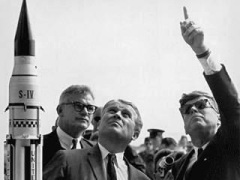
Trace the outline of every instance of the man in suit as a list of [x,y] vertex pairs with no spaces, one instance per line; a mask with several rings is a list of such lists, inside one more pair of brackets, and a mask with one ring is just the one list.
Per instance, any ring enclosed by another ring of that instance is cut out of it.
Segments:
[[151,139],[153,146],[154,153],[157,153],[159,149],[162,142],[163,136],[163,134],[165,131],[161,129],[148,129],[150,139]]
[[[78,150],[64,151],[59,151],[43,170],[43,180],[55,180],[59,179],[70,180],[117,180],[121,179],[130,180],[149,180],[149,178],[143,173],[132,166],[124,157],[124,151],[131,141],[137,138],[139,132],[136,132],[136,126],[142,125],[141,117],[137,108],[133,103],[122,100],[110,100],[103,108],[102,113],[102,117],[99,128],[99,135],[98,144],[91,148]],[[109,154],[114,154],[115,158],[112,160]]]
[[61,95],[59,100],[59,104],[57,108],[58,117],[56,121],[56,127],[50,134],[44,135],[43,144],[43,167],[46,165],[58,150],[66,150],[74,148],[80,149],[81,148],[86,148],[90,147],[94,145],[94,143],[83,138],[82,136],[84,132],[89,126],[91,122],[92,115],[97,108],[94,104],[94,96],[91,90],[88,86],[82,85],[72,85],[64,90]]
[[[146,172],[146,168],[143,160],[142,159],[134,149],[129,145],[125,148],[124,156],[128,161],[128,162],[136,168],[145,173]],[[103,107],[98,107],[94,114],[93,115],[92,121],[93,129],[92,133],[90,140],[94,141],[98,141],[98,131],[102,116],[102,111]],[[135,133],[137,137],[138,137],[140,133],[142,128],[142,124],[137,125],[139,126],[135,126]]]
[[204,70],[204,76],[213,94],[214,98],[204,92],[198,91],[194,91],[188,94],[184,94],[180,100],[180,111],[184,121],[185,132],[190,135],[194,148],[194,149],[184,156],[180,160],[175,163],[172,170],[175,180],[240,180],[240,103],[238,94],[224,66],[217,63],[209,49],[204,42],[204,34],[201,28],[197,26],[194,22],[189,20],[186,8],[184,10],[185,17],[185,21],[180,23],[181,27],[182,35],[187,44],[189,44],[197,56]]

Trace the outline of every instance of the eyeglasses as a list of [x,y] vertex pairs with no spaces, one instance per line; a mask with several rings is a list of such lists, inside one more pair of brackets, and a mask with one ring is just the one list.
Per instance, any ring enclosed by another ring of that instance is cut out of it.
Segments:
[[69,103],[63,103],[60,105],[73,105],[73,106],[75,110],[75,111],[80,112],[85,108],[86,108],[88,113],[91,114],[92,114],[96,111],[97,107],[97,106],[92,105],[88,105],[78,102],[71,102]]
[[189,114],[191,113],[191,109],[194,105],[198,110],[201,110],[207,108],[213,108],[217,113],[217,111],[214,107],[209,101],[208,99],[202,99],[192,104],[188,104],[184,105],[180,108],[179,109],[182,114]]

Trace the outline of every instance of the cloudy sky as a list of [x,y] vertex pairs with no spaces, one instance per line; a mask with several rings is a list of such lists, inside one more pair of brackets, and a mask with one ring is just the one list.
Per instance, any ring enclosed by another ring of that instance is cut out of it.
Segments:
[[[190,0],[76,0],[27,0],[29,16],[32,30],[36,44],[36,60],[38,69],[41,103],[45,110],[41,115],[41,134],[49,133],[57,116],[56,109],[59,96],[63,89],[73,84],[85,84],[90,86],[95,93],[97,105],[102,105],[110,99],[121,98],[134,102],[139,108],[143,119],[144,125],[141,135],[132,145],[139,145],[148,134],[146,129],[153,128],[165,129],[164,137],[173,136],[177,141],[184,132],[182,119],[178,111],[178,100],[182,93],[198,89],[210,92],[202,74],[202,68],[190,48],[186,45],[181,36],[179,22],[183,20],[182,6],[186,6],[189,12],[189,16],[205,29],[206,38],[211,48],[219,57],[219,61],[225,64],[238,89],[240,85],[239,68],[240,16],[238,0],[227,1],[223,0]],[[8,124],[9,112],[3,112],[8,105],[9,93],[9,83],[14,63],[14,39],[21,6],[23,0],[0,0],[0,52],[1,56],[0,67],[0,117],[1,121],[0,146],[0,170],[3,164],[3,143],[8,133]]]

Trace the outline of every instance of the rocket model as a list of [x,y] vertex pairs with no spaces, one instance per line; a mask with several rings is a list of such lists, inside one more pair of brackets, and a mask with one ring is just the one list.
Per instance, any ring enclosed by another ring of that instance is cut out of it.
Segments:
[[6,110],[9,110],[9,133],[6,140],[6,173],[7,180],[42,180],[42,148],[40,130],[40,112],[43,108],[40,106],[37,76],[37,68],[35,60],[35,42],[32,36],[28,15],[27,10],[26,0],[23,0],[22,6],[15,38],[15,58],[13,71],[9,86],[9,105]]

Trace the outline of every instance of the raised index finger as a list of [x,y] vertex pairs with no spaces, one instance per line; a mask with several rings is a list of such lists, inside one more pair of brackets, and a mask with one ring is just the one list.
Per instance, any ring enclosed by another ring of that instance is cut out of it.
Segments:
[[185,20],[189,18],[187,10],[185,6],[183,7],[184,17]]

